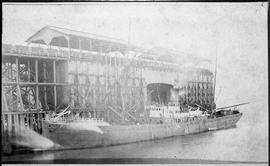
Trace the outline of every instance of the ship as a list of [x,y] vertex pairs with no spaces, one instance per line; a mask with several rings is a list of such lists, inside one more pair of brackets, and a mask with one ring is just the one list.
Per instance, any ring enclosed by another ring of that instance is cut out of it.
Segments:
[[[75,118],[71,119],[68,117],[58,117],[65,114],[66,109],[54,118],[51,118],[44,121],[44,131],[43,135],[55,143],[54,149],[70,149],[99,147],[123,144],[144,141],[148,141],[152,140],[198,133],[229,128],[234,127],[241,117],[244,114],[235,107],[249,103],[242,103],[236,105],[215,109],[211,114],[199,107],[195,108],[191,108],[186,112],[181,112],[180,107],[178,106],[159,106],[153,105],[149,106],[150,118],[151,123],[145,124],[117,125],[111,125],[102,119],[86,118]],[[234,109],[227,109],[232,107]]]

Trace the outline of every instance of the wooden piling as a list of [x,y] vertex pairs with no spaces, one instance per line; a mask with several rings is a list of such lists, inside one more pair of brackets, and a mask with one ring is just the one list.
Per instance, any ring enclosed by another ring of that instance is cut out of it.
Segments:
[[[54,106],[56,112],[57,104],[57,92],[56,85],[54,85]],[[53,62],[53,82],[56,83],[56,63],[54,59]]]
[[35,84],[36,88],[36,94],[35,92],[36,104],[35,102],[36,106],[36,109],[39,109],[39,93],[38,78],[38,61],[36,58],[35,63],[35,80],[36,86]]

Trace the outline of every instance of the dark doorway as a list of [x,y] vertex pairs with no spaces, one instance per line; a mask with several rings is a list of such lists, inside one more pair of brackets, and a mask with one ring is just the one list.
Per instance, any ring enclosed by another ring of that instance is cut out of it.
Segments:
[[148,99],[148,104],[159,103],[159,104],[163,104],[167,105],[170,101],[171,93],[171,88],[173,88],[173,86],[169,84],[159,83],[152,83],[147,85],[147,92],[148,96],[147,101]]

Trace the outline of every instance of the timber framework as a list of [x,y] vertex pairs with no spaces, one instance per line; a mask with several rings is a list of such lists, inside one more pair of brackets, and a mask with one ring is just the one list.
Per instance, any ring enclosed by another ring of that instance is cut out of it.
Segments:
[[171,59],[166,59],[169,55],[152,58],[149,51],[141,47],[130,45],[118,39],[51,26],[46,26],[26,40],[28,46],[4,44],[2,46],[2,109],[4,113],[3,120],[15,122],[21,119],[25,119],[25,115],[15,117],[9,117],[5,115],[18,112],[20,114],[34,112],[50,113],[68,108],[68,109],[86,114],[90,114],[91,117],[103,119],[111,123],[142,123],[147,120],[148,114],[146,106],[153,103],[166,104],[193,104],[198,103],[204,107],[208,107],[212,105],[214,100],[213,91],[213,76],[212,72],[206,69],[188,69],[176,63]]

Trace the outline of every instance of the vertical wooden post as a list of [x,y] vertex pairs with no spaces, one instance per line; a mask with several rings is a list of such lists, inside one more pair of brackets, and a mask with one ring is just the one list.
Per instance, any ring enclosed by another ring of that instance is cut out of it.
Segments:
[[[78,85],[78,95],[80,106],[80,107],[84,106],[84,95],[80,93],[82,93],[85,92],[83,88],[84,88],[81,84],[80,86]],[[80,56],[81,58],[82,52],[82,41],[79,37],[79,44]],[[79,84],[79,74],[77,71],[78,77],[78,82]],[[81,60],[82,59],[78,58],[79,59],[79,63],[81,64]],[[81,65],[78,66],[81,67]],[[80,90],[83,89],[83,91]]]
[[[79,73],[77,68],[78,80],[78,86],[77,90],[78,90],[78,96],[80,105],[81,106],[79,107],[84,106],[84,101],[83,97],[84,97],[83,94],[80,94],[80,90],[78,89],[82,89],[83,87],[84,86],[79,86]],[[82,55],[82,51],[81,40],[79,37],[79,43],[80,57]],[[78,58],[80,65],[81,63],[81,59]],[[80,67],[81,67],[81,65],[77,66]],[[79,96],[83,96],[82,98]]]
[[195,99],[195,103],[199,102],[198,101],[198,83],[199,85],[198,81],[198,77],[196,75],[195,88],[196,95]]
[[80,54],[82,54],[82,48],[81,43],[81,39],[79,37],[79,46]]
[[16,61],[16,65],[17,69],[16,72],[17,70],[16,75],[17,90],[17,109],[19,110],[23,110],[24,108],[23,109],[23,104],[21,96],[20,88],[19,83],[20,80],[19,77],[20,79],[19,74],[19,70],[20,72],[19,68],[20,70],[19,65],[20,65],[18,61],[18,58],[16,58],[15,61]]
[[86,62],[87,68],[86,82],[87,86],[86,84],[87,88],[86,99],[86,103],[90,103],[90,83],[89,72],[90,68],[89,70],[90,63],[88,62]]
[[[30,67],[31,64],[29,59],[27,62],[27,67],[28,75],[27,73],[28,78],[28,82],[31,82],[31,65]],[[31,96],[30,91],[31,91],[31,87],[26,87],[26,90],[29,89],[29,91],[27,95],[28,99],[29,102],[31,100]],[[28,108],[30,108],[29,105],[30,107],[30,102],[28,105]]]
[[122,99],[120,99],[118,98],[122,96],[117,96],[118,94],[117,95],[118,91],[117,93],[118,85],[120,90],[121,88],[120,80],[118,76],[118,71],[119,73],[116,63],[116,55],[114,58],[114,63],[113,61],[114,65],[113,68],[114,66],[114,79],[116,84],[115,85],[115,97],[116,101],[115,102],[117,103],[115,103],[117,106],[118,101]]
[[5,150],[7,146],[6,131],[6,125],[5,114],[2,113],[1,120],[1,134],[2,138],[1,136],[2,142],[2,146],[3,150]]
[[[108,96],[107,104],[108,102],[108,104],[112,104],[112,99],[111,101],[112,97],[112,91],[110,86],[109,92],[107,92],[108,90],[108,86],[107,88],[108,84],[108,80],[111,86],[112,82],[112,80],[108,78],[110,77],[109,74],[110,69],[109,67],[108,56],[111,56],[109,55],[111,52],[111,45],[109,45],[109,49],[108,53],[109,52],[106,57],[106,93]],[[105,111],[106,111],[105,115],[106,113],[106,120],[109,121],[109,109],[106,108]]]
[[12,77],[10,78],[13,79],[13,63],[11,62],[7,64],[9,65],[9,67],[8,71],[10,71],[10,73],[8,73],[8,76]]
[[[112,73],[113,70],[112,69],[111,56],[109,56],[109,62],[108,69],[109,67],[108,76],[111,84],[113,82]],[[114,79],[114,86],[116,83],[116,76]],[[111,51],[111,46],[110,48],[110,53]],[[114,72],[116,72],[115,70]],[[116,98],[116,95],[115,96]]]
[[97,79],[95,87],[96,87],[97,94],[95,94],[96,96],[96,104],[100,103],[99,102],[100,94],[100,90],[99,92],[100,88],[99,89],[100,83],[99,85],[100,81],[99,83],[100,79],[99,81],[100,73],[100,61],[98,61],[97,64],[97,74],[96,79]]
[[39,93],[38,78],[38,61],[36,58],[35,63],[35,75],[36,89],[36,109],[39,109]]
[[7,149],[8,148],[10,144],[9,144],[11,140],[10,141],[12,127],[12,123],[11,114],[7,114],[7,125],[6,140],[8,141],[7,145]]
[[12,79],[12,74],[11,76],[12,70],[12,66],[11,62],[6,62],[4,63],[7,68],[7,77],[8,79]]
[[19,98],[18,94],[19,88],[18,90],[19,84],[18,86],[19,78],[19,64],[17,56],[15,59],[16,71],[16,79],[17,87],[16,85],[17,91],[17,108],[16,106],[17,110],[19,110]]
[[27,115],[29,118],[29,125],[30,129],[34,129],[33,126],[34,128],[33,123],[33,114],[32,113],[28,113]]
[[56,87],[57,89],[56,84],[56,63],[54,59],[53,62],[53,75],[54,89],[54,107],[56,112],[57,104],[57,91]]
[[143,68],[140,64],[140,84],[141,88],[140,86],[141,90],[142,99],[143,103],[142,101],[143,107],[142,105],[144,115],[146,115],[146,111],[145,113],[146,110],[145,107],[146,109],[147,97],[147,87],[146,89],[143,82],[143,78],[142,73]]
[[[97,62],[97,75],[100,76],[100,71],[99,71],[99,68],[100,68],[100,60]],[[99,55],[100,56],[100,55]],[[99,59],[100,59],[100,58]]]
[[92,51],[92,41],[90,39],[89,42],[90,51]]
[[79,60],[76,56],[76,62],[75,60],[76,65],[76,69],[75,80],[75,85],[76,89],[75,94],[76,92],[75,96],[76,95],[75,97],[77,101],[77,105],[79,103],[81,105],[80,101],[81,103],[79,96],[79,73],[78,69],[79,65],[78,67]]
[[[105,87],[103,87],[104,85],[102,81],[101,82],[102,79],[100,81],[100,87],[99,92],[100,96],[99,100],[104,100],[103,88]],[[103,61],[103,57],[102,57],[103,55],[102,56],[103,50],[102,49],[102,45],[100,45],[99,52],[100,52],[100,56],[101,56]],[[100,78],[103,78],[103,75],[102,74],[103,74],[101,70],[100,74],[102,75]],[[101,64],[101,61],[100,62]]]
[[[121,76],[117,79],[119,79],[120,87],[119,86],[120,90],[120,98],[121,102],[122,114],[122,123],[124,123],[125,119],[125,101],[124,94],[125,93],[124,89],[125,91],[124,87],[128,85],[124,84],[125,83],[127,83],[126,73],[124,75],[122,72],[127,72],[125,71],[123,71],[118,74]],[[123,79],[121,81],[121,77],[122,75]]]
[[29,127],[29,117],[27,112],[25,115],[24,113],[25,119],[25,124],[28,129]]
[[107,64],[108,66],[107,61],[107,55],[109,54],[105,54],[105,89],[107,94],[107,92],[108,86],[107,88],[108,84],[108,68]]
[[20,129],[24,128],[25,127],[24,114],[19,114],[19,121]]
[[143,86],[142,84],[143,88],[144,100],[143,105],[144,103],[144,108],[145,114],[147,117],[147,122],[149,120],[148,111],[147,113],[146,107],[148,100],[147,102],[148,98],[147,89],[147,84],[143,78],[142,80],[142,82]]
[[19,121],[19,116],[18,118],[19,114],[14,114],[14,125],[15,135],[16,135],[20,128]]
[[36,119],[37,125],[37,130],[39,134],[43,134],[41,132],[41,124],[40,126],[41,122],[41,117],[39,111],[37,114],[37,121]]
[[115,70],[114,74],[115,80],[117,77],[117,66],[118,68],[117,61],[117,57],[114,57],[114,72]]
[[[2,83],[2,103],[4,107],[5,108],[1,111],[8,111],[8,107],[6,97],[6,93],[4,92],[4,88]],[[12,96],[11,95],[11,97],[12,97]],[[2,113],[2,115],[3,115],[3,114]]]
[[28,80],[30,83],[31,79],[31,73],[30,60],[28,60],[27,63],[28,76]]
[[71,55],[70,40],[70,37],[68,35],[68,51],[69,49],[68,53],[69,51],[68,57],[69,55],[69,60]]
[[[47,109],[48,109],[47,100],[47,88],[45,84],[44,89],[44,104],[46,108]],[[47,69],[46,62],[43,62],[43,70],[44,82],[47,82],[47,78],[46,71],[47,70],[46,67]]]

